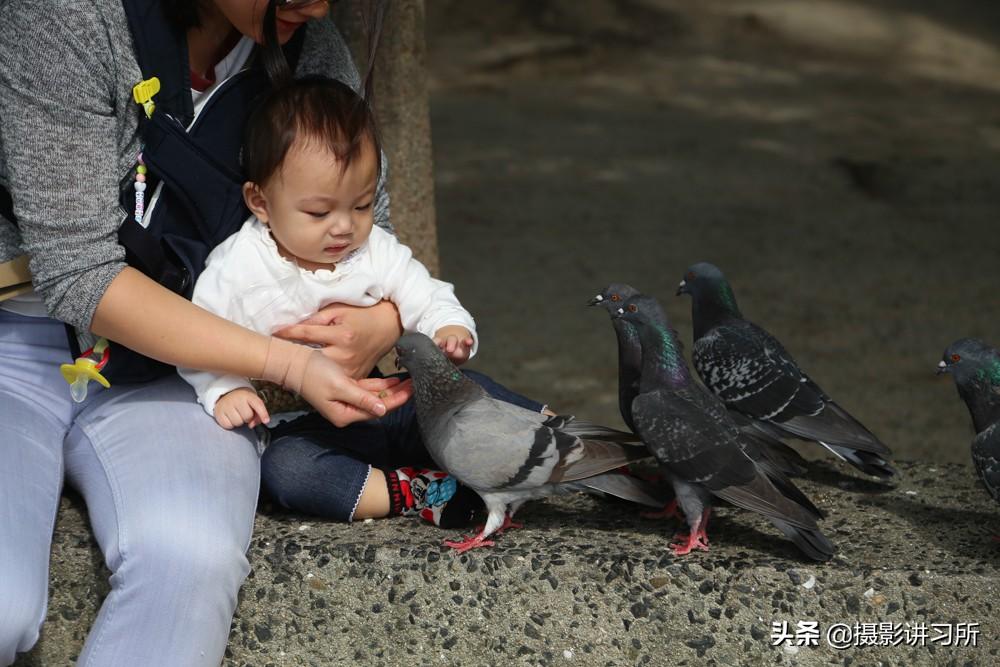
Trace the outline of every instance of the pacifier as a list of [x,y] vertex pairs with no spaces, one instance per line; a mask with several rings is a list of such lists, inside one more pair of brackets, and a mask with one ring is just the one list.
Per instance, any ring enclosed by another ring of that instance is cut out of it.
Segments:
[[[110,356],[110,350],[108,341],[101,337],[95,345],[82,353],[73,364],[63,364],[59,367],[63,377],[70,385],[70,390],[73,401],[79,403],[84,401],[88,392],[88,385],[91,380],[96,381],[104,387],[109,389],[110,383],[100,372],[106,365]],[[90,357],[100,355],[99,361]]]

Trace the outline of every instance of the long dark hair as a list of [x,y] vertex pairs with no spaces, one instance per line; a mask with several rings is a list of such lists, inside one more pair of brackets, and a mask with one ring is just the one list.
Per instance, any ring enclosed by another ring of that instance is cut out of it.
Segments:
[[[365,100],[371,102],[374,90],[374,70],[376,55],[382,32],[385,15],[388,5],[387,0],[358,0],[362,6],[361,17],[366,37],[366,59],[365,73],[361,76],[362,86],[362,94]],[[262,61],[272,85],[276,87],[286,84],[292,80],[293,74],[281,48],[277,35],[276,4],[274,0],[270,0],[263,21]]]
[[199,8],[201,0],[160,0],[162,10],[166,17],[172,28],[179,33],[185,32],[189,29],[201,26],[201,18]]
[[[277,35],[276,6],[275,0],[269,0],[263,20],[261,57],[263,65],[273,86],[280,86],[292,80],[292,71],[284,55]],[[362,78],[362,88],[365,99],[371,100],[373,89],[373,76],[375,59],[388,4],[386,0],[358,0],[363,4],[361,16],[366,35],[366,69]],[[162,9],[168,21],[175,30],[182,33],[201,25],[201,6],[207,0],[161,0]]]

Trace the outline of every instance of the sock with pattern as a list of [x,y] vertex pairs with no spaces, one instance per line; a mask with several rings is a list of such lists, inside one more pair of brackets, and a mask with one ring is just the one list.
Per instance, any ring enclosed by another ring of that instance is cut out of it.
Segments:
[[482,500],[472,489],[459,484],[455,478],[442,471],[411,467],[403,467],[398,469],[384,471],[388,488],[390,503],[390,515],[417,516],[442,528],[455,528],[469,525],[478,511],[484,508]]

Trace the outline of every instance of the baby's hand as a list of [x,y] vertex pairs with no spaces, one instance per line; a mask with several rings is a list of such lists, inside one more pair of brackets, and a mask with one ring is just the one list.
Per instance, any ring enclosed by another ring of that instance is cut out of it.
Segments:
[[474,340],[469,330],[464,327],[456,325],[447,325],[435,332],[434,341],[454,363],[461,364],[469,359]]
[[232,429],[246,424],[251,428],[263,423],[268,423],[270,418],[263,401],[254,390],[242,387],[233,390],[220,397],[216,403],[214,410],[215,419],[219,425],[226,429]]

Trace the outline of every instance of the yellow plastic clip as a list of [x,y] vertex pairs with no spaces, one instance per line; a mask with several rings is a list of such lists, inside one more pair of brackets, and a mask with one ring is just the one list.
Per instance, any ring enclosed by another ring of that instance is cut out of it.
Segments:
[[135,102],[143,106],[147,117],[151,117],[155,109],[155,105],[152,98],[159,92],[161,87],[160,80],[155,76],[151,78],[143,81],[133,87],[133,97]]
[[[107,339],[100,338],[93,348],[86,351],[71,364],[61,364],[60,370],[65,380],[70,384],[71,396],[75,402],[81,402],[87,397],[88,383],[92,380],[96,381],[104,387],[109,388],[111,383],[99,372],[107,363],[110,353]],[[88,356],[92,353],[101,356],[100,360],[96,361]]]

